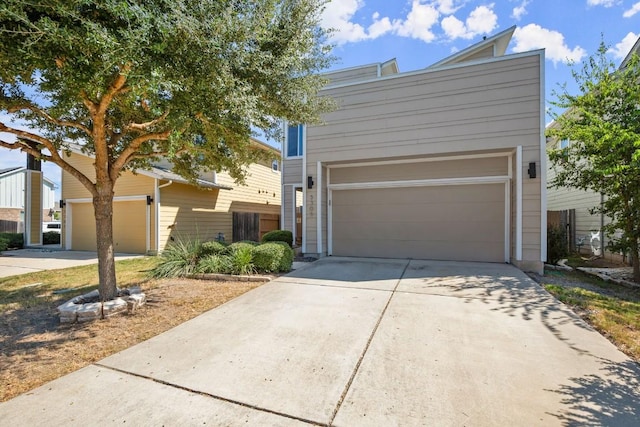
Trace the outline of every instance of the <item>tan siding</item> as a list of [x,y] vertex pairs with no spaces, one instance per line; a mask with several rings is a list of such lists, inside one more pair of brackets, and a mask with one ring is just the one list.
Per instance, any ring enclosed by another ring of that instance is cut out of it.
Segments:
[[329,86],[371,79],[378,77],[378,65],[376,64],[332,72],[325,75],[330,81]]
[[30,241],[28,244],[33,245],[42,244],[42,172],[28,171],[31,181],[29,198],[30,196],[30,204],[31,208],[29,229],[30,227]]
[[[114,191],[115,196],[129,196],[148,195],[153,196],[154,192],[154,179],[140,174],[136,174],[126,171],[117,179]],[[63,170],[62,175],[62,199],[90,198],[91,194],[78,180]],[[91,180],[95,182],[95,170],[93,165],[94,159],[74,153],[70,157],[66,157],[67,161]]]
[[283,161],[282,182],[284,184],[301,184],[303,180],[302,173],[302,159],[286,159]]
[[484,49],[474,53],[458,61],[455,62],[458,63],[477,60],[490,58],[494,57],[494,47],[495,46],[492,45],[488,46]]
[[538,145],[540,132],[540,98],[539,55],[451,69],[389,78],[374,82],[327,90],[324,94],[336,97],[341,108],[323,117],[326,125],[308,128],[308,148],[309,159],[319,155],[326,161],[360,159],[365,149],[369,158],[418,155],[511,147],[518,145]]

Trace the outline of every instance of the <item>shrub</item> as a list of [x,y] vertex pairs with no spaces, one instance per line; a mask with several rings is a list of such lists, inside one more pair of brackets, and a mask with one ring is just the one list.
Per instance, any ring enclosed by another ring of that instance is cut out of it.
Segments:
[[253,254],[253,260],[255,267],[258,271],[268,273],[273,272],[290,271],[293,260],[293,250],[284,242],[267,242],[269,243],[264,243],[254,249]]
[[547,263],[556,264],[561,259],[568,255],[568,251],[566,235],[566,231],[561,227],[552,225],[548,225],[547,230]]
[[215,255],[223,253],[227,247],[227,245],[218,241],[208,241],[201,244],[199,252],[199,256],[202,258],[206,257],[209,255]]
[[282,242],[286,242],[291,248],[293,244],[293,239],[292,232],[287,230],[274,230],[265,234],[262,238],[262,243],[271,242],[275,242],[279,241]]
[[198,271],[200,245],[199,241],[183,240],[179,239],[167,246],[164,251],[160,254],[161,262],[150,272],[150,276],[156,278],[182,277],[199,272]]
[[242,240],[244,241],[239,241],[234,243],[245,243],[255,247],[256,246],[257,246],[261,243],[250,240]]
[[9,246],[9,240],[3,237],[0,237],[0,252],[7,250]]
[[231,257],[227,255],[213,254],[205,257],[200,260],[198,266],[198,271],[202,273],[212,273],[229,274],[232,272],[233,268]]
[[254,246],[248,245],[246,246],[238,246],[233,252],[230,256],[232,268],[231,274],[244,275],[254,273],[253,254]]
[[60,244],[61,236],[61,234],[53,231],[49,231],[51,232],[47,232],[43,233],[43,244]]
[[21,233],[0,233],[0,238],[8,240],[8,248],[19,249],[24,248],[24,235]]
[[251,252],[255,246],[254,245],[254,244],[246,242],[247,241],[243,241],[239,242],[236,242],[229,245],[226,249],[224,253],[229,255],[233,255],[236,252],[241,249],[245,249]]

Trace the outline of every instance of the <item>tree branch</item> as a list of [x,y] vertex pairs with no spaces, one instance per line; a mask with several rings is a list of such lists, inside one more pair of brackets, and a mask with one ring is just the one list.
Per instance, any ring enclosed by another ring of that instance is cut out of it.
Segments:
[[164,113],[159,117],[155,119],[145,123],[131,123],[125,126],[126,131],[127,130],[144,130],[159,123],[160,123],[165,120],[169,113],[169,110]]
[[[157,140],[167,140],[172,130],[167,130],[162,132],[146,134],[132,140],[130,144],[125,148],[113,164],[111,171],[111,177],[114,181],[122,169],[131,159],[137,152],[141,145],[148,141]],[[150,156],[158,156],[155,153]]]
[[64,120],[60,120],[53,117],[43,110],[38,107],[34,105],[29,104],[29,105],[18,106],[7,109],[8,113],[13,113],[22,110],[26,109],[35,113],[42,117],[51,123],[61,126],[70,127],[83,131],[87,136],[91,136],[91,132],[90,129],[81,124]]

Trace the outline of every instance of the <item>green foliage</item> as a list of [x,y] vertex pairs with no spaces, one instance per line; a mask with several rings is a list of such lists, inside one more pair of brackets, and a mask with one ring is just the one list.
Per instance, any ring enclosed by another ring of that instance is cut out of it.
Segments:
[[208,241],[202,243],[199,250],[199,257],[205,257],[209,255],[217,255],[222,253],[227,249],[227,245],[221,242],[215,241]]
[[198,267],[199,263],[200,245],[199,241],[195,240],[179,239],[168,245],[163,252],[159,255],[160,259],[160,263],[150,271],[150,277],[157,278],[182,277],[199,272]]
[[285,242],[267,242],[269,243],[264,243],[254,249],[253,254],[253,261],[257,270],[260,271],[269,273],[274,272],[285,272],[290,270],[293,260],[293,251]]
[[56,232],[50,231],[51,232],[47,232],[43,233],[43,244],[60,244],[61,234]]
[[548,225],[547,230],[547,263],[556,264],[559,260],[564,258],[568,255],[567,238],[565,228],[558,226]]
[[1,237],[0,238],[0,252],[7,250],[9,246],[9,240],[5,238]]
[[24,235],[21,233],[0,233],[0,238],[8,240],[8,248],[15,249],[20,249],[24,247]]
[[265,234],[262,239],[262,243],[269,242],[275,242],[279,241],[282,242],[286,242],[291,248],[293,244],[293,239],[292,232],[287,230],[274,230]]
[[241,241],[239,242],[235,242],[231,244],[226,248],[225,253],[229,255],[233,255],[234,254],[238,251],[242,249],[247,250],[251,252],[255,246],[254,242]]
[[[562,115],[556,115],[554,124],[550,126],[547,135],[558,140],[569,139],[571,143],[568,148],[550,150],[548,154],[556,175],[550,182],[551,186],[573,188],[604,194],[604,204],[592,208],[592,213],[602,213],[612,221],[604,227],[605,234],[609,235],[610,249],[629,251],[633,263],[635,280],[640,281],[639,243],[640,235],[640,110],[638,106],[640,98],[640,61],[636,53],[619,70],[606,56],[607,47],[601,43],[598,53],[585,62],[581,70],[573,70],[573,76],[580,90],[578,95],[569,94],[564,87],[559,93],[555,92],[557,99],[552,105],[567,109]],[[622,231],[622,236],[618,238],[614,233],[618,230]]]
[[245,243],[255,247],[256,246],[257,246],[261,243],[250,240],[242,240],[244,241],[239,241],[234,243]]
[[245,275],[251,274],[254,272],[253,255],[253,247],[249,246],[243,246],[241,247],[237,247],[230,256],[232,269],[232,274]]
[[233,267],[230,256],[226,255],[215,254],[206,256],[199,261],[198,270],[202,273],[210,273],[231,274],[233,271]]

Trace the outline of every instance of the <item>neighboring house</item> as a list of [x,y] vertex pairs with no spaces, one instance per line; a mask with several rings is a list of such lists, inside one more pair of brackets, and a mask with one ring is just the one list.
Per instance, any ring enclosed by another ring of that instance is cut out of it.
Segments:
[[[171,171],[168,163],[159,164],[149,170],[140,170],[136,173],[126,172],[116,180],[113,217],[114,233],[114,251],[129,253],[156,253],[161,251],[171,242],[180,239],[193,239],[206,240],[223,239],[227,242],[241,240],[257,240],[266,232],[279,227],[281,175],[278,160],[249,165],[246,185],[237,185],[226,172],[216,173],[212,172],[198,180],[198,186],[191,185],[183,178]],[[63,213],[62,218],[62,242],[64,249],[96,251],[95,221],[91,196],[87,189],[75,178],[63,171],[62,180]],[[67,160],[76,168],[88,176],[94,177],[93,158],[86,156],[79,150],[73,150]],[[280,152],[254,139],[254,144],[272,152],[274,158],[279,158]]]
[[[34,212],[31,216],[31,220],[34,224],[33,230],[42,230],[42,221],[51,221],[49,213],[56,209],[55,196],[55,186],[54,182],[43,176],[40,171],[31,171],[24,167],[13,167],[0,170],[0,232],[25,232],[25,208],[30,201],[26,196],[27,188],[32,189],[33,196],[40,199],[43,212]],[[41,243],[41,236],[36,231],[32,240],[26,239],[34,243]]]
[[[324,116],[322,126],[287,126],[283,151],[283,228],[290,230],[300,239],[302,253],[318,256],[382,257],[495,262],[509,262],[525,270],[541,272],[546,255],[546,232],[545,180],[546,160],[544,152],[544,51],[504,55],[515,26],[421,70],[400,73],[395,60],[326,73],[330,82],[320,94],[336,99],[338,109]],[[295,227],[296,216],[300,217],[301,227]]]
[[[549,187],[547,191],[547,209],[551,212],[559,213],[566,210],[562,222],[559,214],[550,214],[549,220],[558,224],[563,223],[568,229],[568,236],[571,249],[577,249],[581,252],[598,256],[602,255],[601,248],[607,244],[605,235],[603,240],[600,231],[602,226],[609,223],[610,219],[600,214],[591,214],[591,210],[599,206],[603,200],[601,195],[592,191],[560,187],[562,188]],[[547,138],[546,145],[547,150],[566,148],[574,142],[569,140],[559,140],[552,138]],[[619,68],[624,68],[634,53],[640,54],[640,37],[622,62]],[[548,183],[555,179],[556,173],[550,162],[546,171]],[[547,129],[555,128],[558,124],[554,121],[548,125]],[[605,251],[608,256],[612,256],[620,261],[619,254],[611,254]]]

